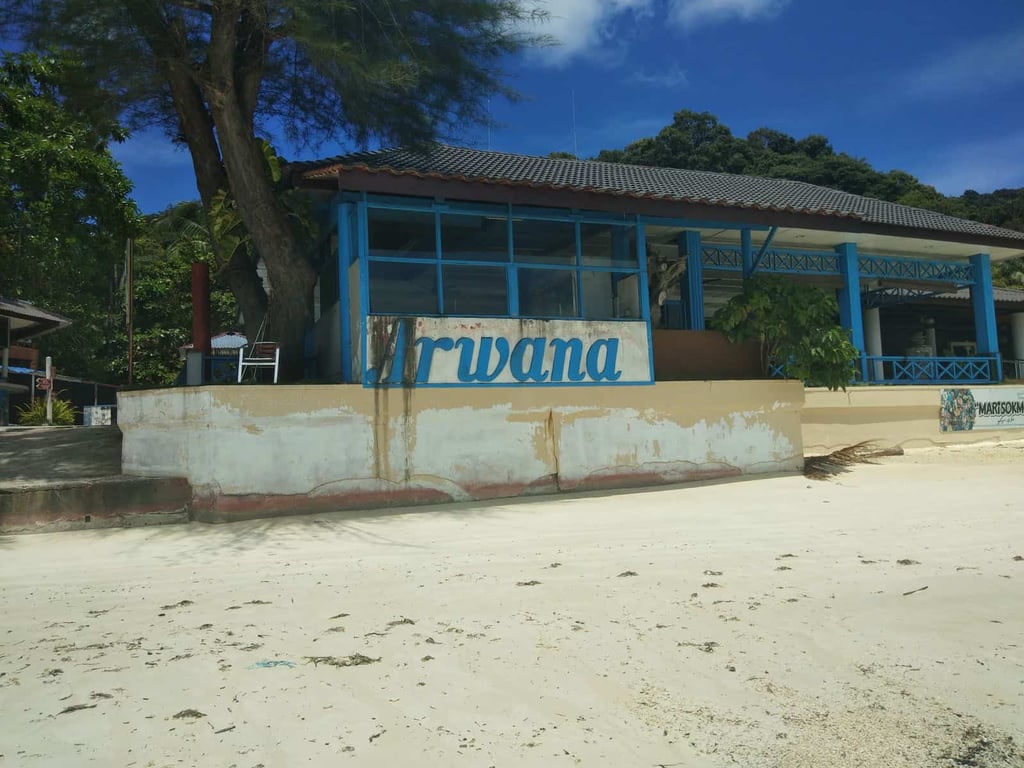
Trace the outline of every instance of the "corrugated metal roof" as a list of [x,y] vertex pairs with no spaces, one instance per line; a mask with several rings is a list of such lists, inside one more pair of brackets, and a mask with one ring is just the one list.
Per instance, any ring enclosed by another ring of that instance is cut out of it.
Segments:
[[55,313],[49,312],[23,300],[0,297],[0,317],[10,318],[11,324],[11,340],[16,340],[39,335],[71,325],[71,320]]
[[800,181],[591,161],[557,159],[479,150],[438,144],[423,152],[397,148],[357,153],[290,165],[301,178],[309,180],[328,178],[349,169],[420,177],[527,186],[676,201],[707,205],[855,219],[867,223],[902,227],[934,232],[999,238],[1024,244],[1024,233],[806,183]]

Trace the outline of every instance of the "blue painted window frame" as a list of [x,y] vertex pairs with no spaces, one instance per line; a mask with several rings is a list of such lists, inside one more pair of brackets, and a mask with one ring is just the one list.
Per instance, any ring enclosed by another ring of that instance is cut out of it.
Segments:
[[[625,322],[650,321],[650,311],[647,292],[646,257],[642,222],[634,215],[499,204],[460,202],[444,200],[366,194],[358,196],[360,237],[359,241],[364,315],[394,314],[373,312],[369,302],[369,263],[386,263],[433,264],[436,270],[437,292],[436,313],[416,312],[417,316],[431,317],[518,318],[526,319]],[[371,256],[369,250],[369,221],[373,210],[391,210],[433,214],[435,250],[433,259],[395,256]],[[443,267],[462,266],[505,268],[507,304],[506,313],[489,315],[445,313]],[[502,261],[443,258],[441,215],[458,216],[502,216],[506,222],[507,239],[506,258]],[[515,260],[514,225],[515,221],[552,221],[573,223],[575,232],[575,263],[563,265],[524,262]],[[575,314],[549,315],[520,313],[518,276],[521,269],[551,270],[575,273],[577,298]],[[636,276],[639,317],[587,317],[582,279],[585,273],[611,274],[616,282]],[[606,225],[632,231],[634,243],[633,260],[627,265],[583,265],[580,226],[585,224]]]

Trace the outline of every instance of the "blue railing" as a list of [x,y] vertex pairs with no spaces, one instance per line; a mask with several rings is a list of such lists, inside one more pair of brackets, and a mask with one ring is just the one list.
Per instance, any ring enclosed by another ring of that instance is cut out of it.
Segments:
[[[960,287],[974,284],[977,280],[973,264],[911,258],[869,255],[861,255],[857,258],[860,277],[950,284]],[[757,266],[759,272],[791,274],[841,275],[840,259],[837,253],[830,251],[807,251],[770,248]],[[704,268],[713,271],[743,271],[742,249],[735,246],[703,244],[701,250],[701,263]]]
[[1000,360],[998,356],[986,357],[917,357],[864,355],[861,362],[862,377],[865,383],[884,384],[931,384],[954,383],[992,383],[1000,380]]
[[[1000,356],[986,357],[931,357],[875,356],[865,355],[860,358],[856,383],[863,384],[901,385],[958,383],[967,384],[993,383],[1000,381]],[[769,376],[773,378],[785,378],[785,364],[770,364]]]
[[[771,273],[839,275],[840,271],[837,253],[829,251],[801,251],[777,249],[769,249],[759,263],[758,270]],[[742,250],[734,246],[720,246],[704,245],[701,250],[702,256],[702,265],[708,270],[743,271]]]
[[955,263],[929,260],[865,255],[861,255],[858,260],[859,273],[863,277],[932,282],[944,282],[960,286],[973,284],[975,280],[975,273],[973,265],[969,263]]

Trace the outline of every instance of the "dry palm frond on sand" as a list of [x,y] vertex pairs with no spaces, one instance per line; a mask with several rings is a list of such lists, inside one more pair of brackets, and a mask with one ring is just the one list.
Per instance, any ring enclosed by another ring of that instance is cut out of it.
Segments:
[[872,464],[874,459],[881,457],[904,455],[901,447],[879,448],[873,441],[865,441],[832,452],[826,455],[805,457],[804,468],[804,473],[807,478],[825,480],[847,471],[849,467],[858,464]]

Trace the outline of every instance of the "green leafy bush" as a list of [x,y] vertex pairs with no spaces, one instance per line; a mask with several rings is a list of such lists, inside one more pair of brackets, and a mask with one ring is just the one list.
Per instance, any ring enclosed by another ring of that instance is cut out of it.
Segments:
[[812,386],[824,386],[831,390],[844,389],[854,378],[859,352],[850,341],[849,332],[838,324],[838,304],[830,293],[816,286],[801,284],[776,275],[762,275],[744,281],[743,289],[715,314],[711,321],[712,327],[723,332],[732,343],[753,340],[760,341],[763,374],[770,377],[777,369],[784,377],[799,379]]
[[[38,426],[47,425],[46,414],[46,397],[38,397],[32,403],[21,406],[18,410],[18,416],[19,424],[27,426]],[[52,402],[52,423],[59,426],[74,425],[76,413],[74,407],[67,401],[55,396]]]

